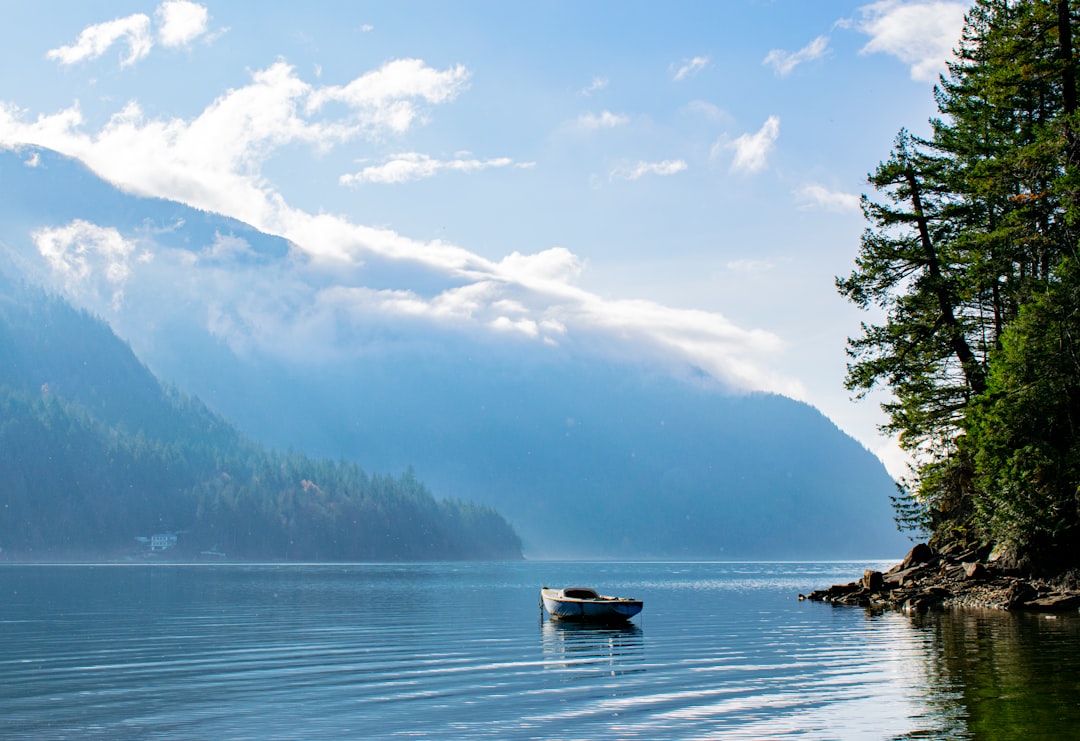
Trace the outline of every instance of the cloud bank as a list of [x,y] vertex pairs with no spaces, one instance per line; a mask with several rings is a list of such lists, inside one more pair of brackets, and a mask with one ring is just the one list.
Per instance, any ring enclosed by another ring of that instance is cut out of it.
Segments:
[[899,0],[882,0],[861,8],[862,17],[855,25],[872,39],[862,48],[861,53],[885,53],[896,57],[910,66],[911,79],[919,81],[936,82],[939,74],[945,70],[947,60],[953,59],[953,50],[959,43],[965,15],[971,3],[946,0],[933,0],[925,2],[903,2]]
[[[120,60],[121,67],[131,66],[149,55],[154,45],[151,18],[145,14],[140,13],[92,25],[84,29],[74,43],[49,50],[45,56],[64,65],[70,65],[99,58],[116,44],[126,45],[128,51]],[[185,0],[168,0],[159,6],[155,12],[158,26],[158,41],[164,46],[173,47],[186,45],[207,32],[208,12],[204,6]]]
[[161,44],[169,47],[182,46],[186,45],[207,32],[208,12],[207,7],[185,0],[169,0],[160,5],[156,12],[159,25],[158,38]]
[[[672,308],[648,301],[600,298],[576,285],[585,264],[562,246],[493,260],[441,240],[416,241],[391,230],[356,224],[341,216],[309,213],[290,206],[262,175],[262,165],[280,148],[302,143],[327,152],[339,143],[403,132],[422,124],[433,107],[451,102],[466,88],[470,72],[461,65],[438,70],[417,59],[393,60],[340,86],[316,86],[304,80],[284,61],[253,73],[249,84],[223,93],[192,119],[147,117],[134,101],[121,108],[100,130],[87,131],[77,105],[30,121],[11,105],[0,107],[0,145],[40,145],[79,159],[104,178],[134,193],[174,200],[242,221],[292,244],[290,255],[269,262],[244,259],[251,252],[226,236],[197,253],[148,244],[145,258],[134,259],[133,236],[115,233],[108,224],[69,223],[34,236],[41,255],[73,291],[95,289],[113,310],[134,298],[141,286],[193,291],[192,304],[207,306],[207,326],[233,347],[317,357],[320,353],[349,352],[396,334],[400,339],[438,331],[470,332],[475,336],[504,337],[542,347],[608,348],[657,361],[692,364],[733,387],[805,396],[800,384],[770,371],[770,359],[782,346],[771,333],[740,328],[718,313]],[[408,152],[355,174],[356,182],[398,182],[446,169],[469,171],[509,165],[507,158],[438,160]],[[737,167],[749,171],[762,167],[780,126],[775,116],[757,133],[734,142]],[[674,174],[687,167],[682,160],[638,163],[627,170],[626,178]],[[617,125],[622,119],[607,111],[596,119],[597,125]]]
[[144,14],[136,14],[126,17],[93,25],[83,30],[75,43],[50,50],[46,56],[65,65],[69,65],[100,57],[116,43],[126,43],[129,52],[120,61],[121,66],[130,66],[148,55],[153,45],[150,29],[150,18]]
[[63,226],[38,230],[31,235],[33,242],[69,294],[84,297],[91,293],[93,298],[106,297],[110,308],[118,309],[123,301],[123,286],[131,275],[130,258],[135,249],[134,243],[126,239],[114,228],[98,226],[84,220],[76,220]]

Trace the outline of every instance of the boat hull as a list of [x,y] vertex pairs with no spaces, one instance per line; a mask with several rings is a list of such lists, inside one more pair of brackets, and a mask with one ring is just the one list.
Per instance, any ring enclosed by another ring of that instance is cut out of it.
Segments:
[[583,598],[567,596],[563,590],[545,588],[541,590],[541,600],[544,608],[553,620],[575,622],[625,622],[642,611],[643,601],[634,599],[602,596],[588,597]]

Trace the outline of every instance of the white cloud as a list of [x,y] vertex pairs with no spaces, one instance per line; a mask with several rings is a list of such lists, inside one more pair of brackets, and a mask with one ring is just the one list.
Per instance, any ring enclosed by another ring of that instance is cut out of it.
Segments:
[[375,27],[371,24],[362,24],[358,29],[363,33],[369,33],[375,30]]
[[742,134],[734,140],[722,140],[713,147],[713,156],[724,150],[730,150],[734,152],[731,168],[732,172],[754,173],[763,169],[779,135],[780,119],[776,116],[770,116],[759,131],[752,134]]
[[687,163],[682,160],[665,160],[658,162],[650,162],[640,161],[631,165],[617,168],[611,172],[611,179],[636,180],[646,175],[659,175],[663,176],[672,175],[687,169]]
[[[77,106],[28,121],[12,106],[0,106],[0,146],[42,145],[80,159],[102,177],[139,194],[176,200],[200,209],[225,214],[290,242],[287,257],[249,260],[245,243],[222,236],[200,253],[156,247],[153,262],[130,258],[133,243],[119,235],[84,226],[39,234],[40,251],[57,277],[75,288],[98,285],[107,304],[117,307],[124,291],[146,290],[146,304],[162,303],[142,276],[152,274],[171,291],[187,293],[185,306],[206,305],[208,326],[233,347],[258,347],[267,352],[308,356],[361,351],[365,335],[384,342],[396,332],[404,343],[423,325],[489,335],[504,330],[539,347],[603,344],[665,362],[693,364],[736,388],[804,396],[800,385],[769,370],[770,358],[782,347],[774,334],[740,328],[719,313],[671,308],[648,301],[608,300],[579,287],[577,279],[586,265],[576,254],[560,247],[493,260],[444,241],[416,241],[390,230],[355,224],[340,216],[308,213],[290,206],[261,174],[262,164],[283,146],[305,142],[328,148],[345,139],[394,130],[416,117],[394,118],[401,104],[446,102],[461,90],[468,75],[461,67],[438,71],[417,60],[389,64],[341,87],[317,88],[304,81],[283,61],[255,73],[247,86],[225,92],[191,120],[147,118],[135,102],[120,109],[102,129],[88,133]],[[400,286],[372,289],[365,282],[381,266],[392,266],[385,276],[422,275],[446,287],[421,292],[404,279]],[[646,167],[655,172],[677,172],[685,166],[679,159]],[[777,123],[768,123],[756,137],[775,140]],[[330,118],[334,103],[344,104],[337,118]],[[431,165],[418,155],[414,164]]]
[[516,281],[526,282],[533,279],[570,284],[578,278],[584,269],[584,264],[580,258],[564,247],[554,247],[534,254],[524,255],[516,251],[503,258],[498,264],[499,273]]
[[441,104],[451,101],[467,87],[469,72],[462,64],[442,71],[428,66],[422,60],[409,58],[391,61],[376,70],[364,74],[343,86],[327,86],[313,91],[306,100],[307,113],[313,113],[333,102],[341,103],[357,112],[374,127],[398,133],[408,130],[421,115],[415,103],[421,101],[430,104]]
[[594,77],[588,86],[579,91],[580,96],[586,97],[607,87],[609,83],[608,78],[599,77]]
[[688,60],[684,60],[684,63],[676,69],[673,64],[672,68],[675,69],[673,79],[676,81],[681,81],[699,72],[707,66],[709,62],[709,58],[704,56],[698,56]]
[[[150,16],[140,13],[89,26],[82,31],[74,44],[59,47],[48,51],[46,57],[68,65],[101,57],[115,44],[126,43],[129,51],[120,61],[122,67],[130,66],[148,56],[154,45]],[[158,39],[164,46],[184,46],[207,32],[208,11],[205,6],[186,0],[166,0],[155,11],[158,27]]]
[[[376,76],[378,91],[359,99],[360,109],[346,109],[339,118],[303,115],[314,107],[305,104],[325,91],[301,80],[290,65],[280,62],[253,74],[251,84],[222,94],[194,119],[147,119],[138,105],[132,102],[116,113],[101,130],[90,136],[82,131],[83,119],[77,105],[27,124],[13,106],[0,106],[0,144],[32,143],[52,148],[85,161],[93,169],[125,188],[144,195],[164,195],[202,208],[229,214],[252,223],[264,223],[268,214],[278,211],[276,196],[268,196],[258,176],[263,161],[279,148],[291,143],[307,143],[322,149],[359,137],[398,133],[418,119],[412,113],[402,116],[402,103],[411,110],[415,94],[438,100],[447,100],[446,88],[431,89],[432,80],[462,78],[454,69],[444,75],[421,63],[403,68],[390,62],[391,73],[379,75],[386,67],[364,76],[370,85]],[[335,88],[330,97],[338,96],[342,88]]]
[[88,291],[97,292],[103,283],[109,293],[109,303],[114,308],[118,307],[123,297],[123,284],[130,275],[129,258],[134,249],[134,244],[124,239],[116,229],[101,227],[83,220],[76,220],[65,226],[38,230],[31,234],[33,242],[54,273],[60,277],[66,290],[75,295],[81,295]]
[[[353,186],[369,183],[403,183],[432,177],[444,170],[463,172],[473,172],[485,169],[506,167],[514,164],[510,158],[503,157],[483,160],[458,158],[449,160],[439,160],[422,153],[409,152],[395,155],[382,164],[365,167],[358,172],[343,175],[338,179],[342,185]],[[530,166],[534,163],[519,163],[519,167]]]
[[511,299],[502,299],[492,303],[492,308],[505,313],[512,314],[526,314],[530,312],[527,307],[518,301]]
[[128,55],[121,60],[121,66],[128,66],[147,56],[153,45],[150,32],[150,18],[144,14],[135,14],[126,17],[90,26],[83,30],[74,44],[60,47],[48,51],[46,57],[67,65],[100,57],[115,43],[126,42],[128,46]]
[[158,34],[158,40],[165,46],[184,46],[207,32],[208,11],[206,7],[187,0],[167,0],[158,7],[155,14],[159,23]]
[[861,53],[885,53],[896,57],[910,66],[911,79],[919,81],[935,82],[939,74],[945,70],[946,61],[952,58],[952,52],[959,42],[966,12],[971,3],[946,0],[930,0],[918,2],[903,2],[899,0],[882,0],[860,8],[863,19],[855,24],[859,30],[869,35],[872,39],[862,48]]
[[860,196],[853,194],[830,190],[824,186],[816,183],[809,183],[798,188],[794,193],[803,208],[824,210],[838,212],[858,212],[860,208]]
[[614,128],[628,123],[629,119],[626,115],[620,114],[615,114],[606,110],[598,114],[589,113],[581,115],[577,120],[577,125],[580,129],[587,130],[597,130],[603,128]]
[[254,254],[248,241],[235,235],[215,233],[214,242],[203,249],[198,256],[202,259],[221,262],[228,262],[251,258]]
[[534,338],[539,336],[539,328],[536,322],[529,319],[521,319],[513,320],[503,316],[499,316],[489,324],[495,329],[501,331],[515,331]]
[[770,51],[764,59],[763,64],[772,67],[778,76],[786,76],[798,65],[821,58],[827,52],[829,39],[825,36],[818,36],[807,45],[798,51],[793,53],[778,49]]

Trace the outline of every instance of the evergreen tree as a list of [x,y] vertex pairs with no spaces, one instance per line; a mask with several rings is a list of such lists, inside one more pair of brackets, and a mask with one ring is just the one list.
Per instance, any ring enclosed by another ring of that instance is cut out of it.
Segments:
[[[943,462],[950,461],[967,403],[985,389],[985,357],[977,354],[969,341],[973,326],[962,305],[966,278],[958,244],[962,238],[952,192],[948,188],[948,164],[945,159],[928,153],[904,131],[900,132],[890,159],[879,166],[869,179],[886,197],[885,203],[863,199],[863,211],[872,226],[864,233],[855,271],[846,278],[836,280],[839,291],[863,309],[875,304],[886,312],[883,325],[862,324],[863,336],[849,340],[848,389],[864,394],[882,382],[892,390],[894,398],[883,405],[890,418],[884,429],[899,436],[902,446],[924,458],[924,477],[936,480],[933,490],[936,510],[948,509],[956,514],[967,508],[958,488],[945,485]],[[909,519],[921,520],[917,512],[908,512]]]
[[928,527],[936,537],[975,539],[1007,544],[1036,558],[1074,542],[1080,519],[1076,504],[1080,467],[1077,462],[1080,380],[1075,337],[1080,336],[1080,273],[1075,262],[1080,211],[1080,137],[1077,132],[1076,62],[1072,38],[1080,3],[1067,0],[978,0],[968,15],[956,58],[934,92],[941,117],[932,120],[932,136],[922,140],[901,132],[891,156],[869,178],[882,200],[863,199],[869,225],[852,275],[836,282],[840,291],[859,306],[884,308],[885,322],[863,326],[862,335],[849,341],[848,388],[862,394],[879,384],[891,389],[886,430],[897,435],[917,461],[897,501],[899,522]]
[[962,443],[975,461],[977,522],[985,533],[1038,560],[1055,563],[1074,558],[1080,543],[1080,265],[1070,258],[1060,265],[1049,289],[1025,305],[1003,334],[1001,350],[995,354],[988,390],[971,408],[967,421],[968,436]]

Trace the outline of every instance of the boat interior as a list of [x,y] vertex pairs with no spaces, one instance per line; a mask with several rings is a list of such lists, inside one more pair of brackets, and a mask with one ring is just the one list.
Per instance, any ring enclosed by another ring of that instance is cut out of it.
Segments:
[[572,599],[598,599],[600,598],[596,591],[590,588],[578,587],[563,589],[563,596]]

